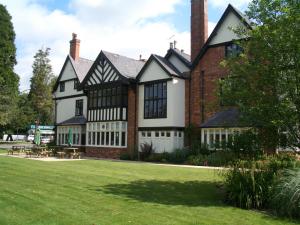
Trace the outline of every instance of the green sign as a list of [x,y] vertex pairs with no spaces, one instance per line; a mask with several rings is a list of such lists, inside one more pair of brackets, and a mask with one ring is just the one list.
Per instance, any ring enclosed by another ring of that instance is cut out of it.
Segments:
[[[40,125],[42,126],[38,126],[38,129],[43,130],[52,130],[56,127],[52,126],[44,126]],[[30,125],[30,129],[34,129],[37,127],[34,125]]]

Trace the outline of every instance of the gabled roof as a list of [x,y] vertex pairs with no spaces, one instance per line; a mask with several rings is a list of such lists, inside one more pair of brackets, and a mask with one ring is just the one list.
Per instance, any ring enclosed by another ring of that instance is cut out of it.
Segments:
[[91,67],[93,63],[93,61],[88,59],[80,58],[79,59],[75,61],[69,54],[66,58],[66,59],[58,77],[54,86],[53,89],[52,93],[54,93],[57,89],[62,76],[68,61],[70,61],[72,66],[79,81],[80,82],[82,82],[87,73]]
[[191,56],[175,48],[170,48],[167,53],[165,57],[165,59],[170,59],[168,58],[172,56],[170,55],[174,55],[173,54],[177,56],[179,60],[189,68],[191,65]]
[[120,82],[129,83],[130,81],[135,79],[145,63],[144,61],[132,59],[127,57],[105,51],[101,51],[79,87],[80,90],[86,87],[101,84],[115,82]]
[[108,52],[106,51],[102,51],[103,53],[115,67],[119,72],[121,75],[127,78],[136,78],[136,77],[142,68],[144,66],[145,62],[140,60],[137,60],[123,56],[113,53]]
[[69,57],[76,73],[80,83],[81,82],[82,82],[84,78],[87,74],[93,63],[93,61],[88,59],[80,58],[79,59],[75,61],[72,57]]
[[202,128],[216,128],[235,127],[242,127],[240,120],[240,114],[238,110],[234,108],[230,109],[229,109],[219,112],[218,112],[204,123],[199,126]]
[[249,19],[238,10],[235,8],[230,4],[229,4],[222,16],[220,20],[218,22],[213,31],[202,48],[201,49],[194,61],[192,63],[192,69],[197,65],[209,47],[209,44],[213,38],[217,35],[219,29],[226,18],[230,12],[234,13],[243,23],[247,28],[252,29],[251,23]]
[[184,78],[179,70],[165,58],[158,55],[152,54],[148,60],[147,61],[147,62],[139,73],[137,77],[137,81],[138,79],[139,81],[145,71],[151,63],[153,61],[157,62],[157,63],[170,77],[175,76],[175,77]]
[[78,116],[74,117],[63,122],[57,124],[58,126],[67,125],[85,125],[87,120],[86,119],[84,116]]

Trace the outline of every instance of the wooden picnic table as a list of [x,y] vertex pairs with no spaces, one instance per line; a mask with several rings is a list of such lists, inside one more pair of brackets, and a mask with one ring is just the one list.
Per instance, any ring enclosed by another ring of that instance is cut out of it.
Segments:
[[12,149],[8,149],[8,155],[12,154],[10,155],[12,155],[17,152],[19,154],[25,151],[26,147],[27,146],[17,145],[16,146],[12,146]]
[[79,148],[75,147],[65,147],[64,150],[68,152],[70,156],[70,158],[75,159],[73,158],[77,158],[80,159],[81,155],[79,151],[78,152]]

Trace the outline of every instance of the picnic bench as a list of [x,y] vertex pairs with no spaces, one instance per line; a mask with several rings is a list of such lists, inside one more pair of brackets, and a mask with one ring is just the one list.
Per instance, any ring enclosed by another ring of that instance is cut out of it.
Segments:
[[12,149],[8,149],[7,151],[9,156],[10,155],[14,155],[16,153],[21,154],[19,153],[24,153],[26,149],[26,146],[16,145],[18,146],[12,146]]

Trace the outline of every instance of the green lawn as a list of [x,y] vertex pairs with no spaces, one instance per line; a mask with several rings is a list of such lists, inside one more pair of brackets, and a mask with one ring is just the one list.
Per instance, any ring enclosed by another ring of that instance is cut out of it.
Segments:
[[204,224],[237,224],[242,225],[265,224],[297,224],[288,221],[277,219],[266,214],[253,211],[248,211],[223,205],[221,194],[216,185],[220,180],[216,172],[208,170],[167,167],[155,165],[135,163],[127,163],[91,160],[87,161],[61,162],[44,162],[4,157],[0,157],[0,224],[21,225],[40,225],[44,224],[83,225],[132,224],[141,225],[145,224],[149,225]]

